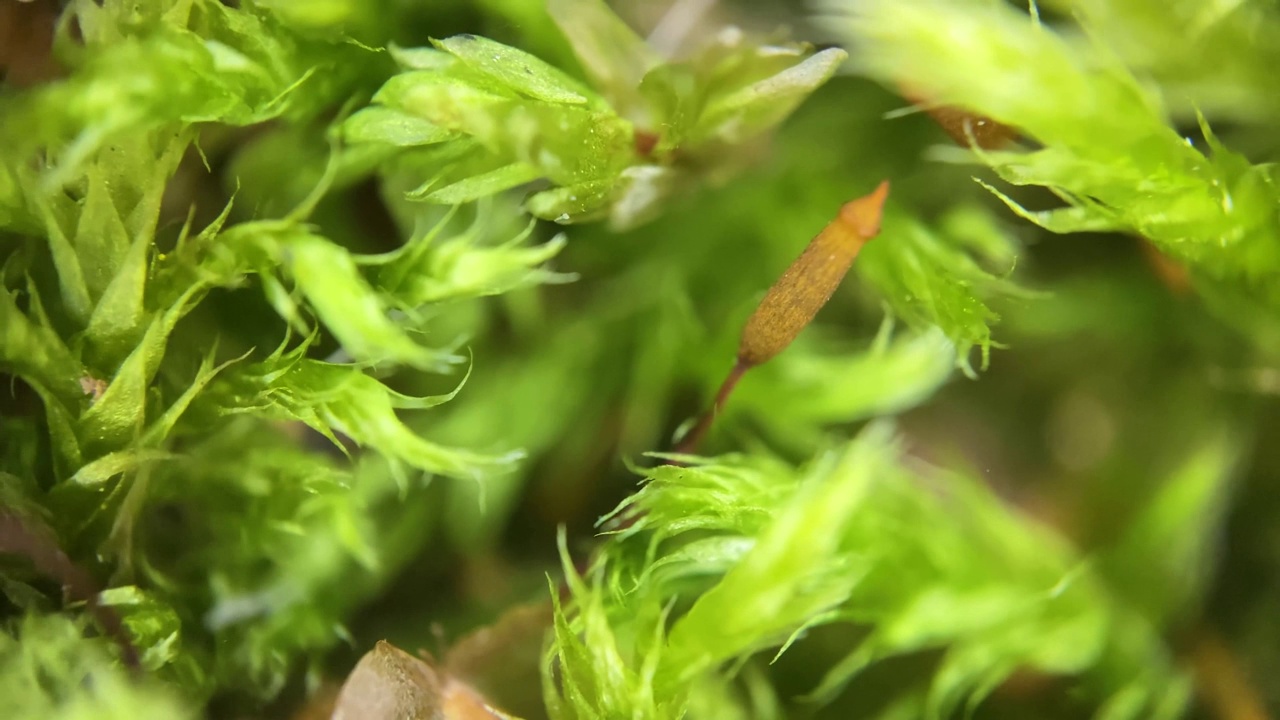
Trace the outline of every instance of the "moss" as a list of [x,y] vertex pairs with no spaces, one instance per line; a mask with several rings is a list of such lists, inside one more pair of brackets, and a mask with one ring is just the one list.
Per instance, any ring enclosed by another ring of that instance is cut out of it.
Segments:
[[[1271,670],[1271,496],[1274,370],[1280,348],[1272,38],[1280,21],[1266,4],[1063,0],[1024,7],[984,0],[829,0],[790,35],[754,2],[674,3],[664,20],[643,3],[585,0],[453,2],[74,0],[31,60],[0,53],[0,372],[0,515],[33,532],[0,533],[0,713],[4,718],[278,716],[328,692],[378,640],[436,648],[442,674],[526,717],[1178,717],[1232,685],[1245,705],[1280,701],[1238,683],[1241,663]],[[893,188],[878,237],[836,268],[810,240],[853,198],[888,178]],[[807,299],[802,318],[758,352],[739,340],[780,275],[786,297]],[[765,363],[710,400],[741,349]],[[554,610],[488,624],[531,598],[547,604],[547,575]],[[714,410],[690,433],[676,455],[664,453],[709,400]]]

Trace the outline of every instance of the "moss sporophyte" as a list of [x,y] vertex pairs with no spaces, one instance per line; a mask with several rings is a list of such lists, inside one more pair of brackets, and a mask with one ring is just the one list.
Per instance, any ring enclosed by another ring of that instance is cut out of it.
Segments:
[[846,203],[835,218],[814,238],[800,255],[768,290],[744,327],[735,364],[721,385],[711,406],[677,444],[675,452],[681,454],[693,453],[745,371],[772,359],[789,346],[829,300],[865,244],[879,233],[883,208],[889,189],[889,182],[885,179],[869,194]]

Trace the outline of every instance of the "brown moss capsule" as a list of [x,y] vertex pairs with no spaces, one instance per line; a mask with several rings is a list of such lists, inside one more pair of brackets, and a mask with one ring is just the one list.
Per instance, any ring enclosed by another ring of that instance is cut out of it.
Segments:
[[879,232],[883,206],[890,187],[886,179],[872,193],[845,204],[835,219],[817,235],[768,291],[758,307],[748,320],[741,339],[737,360],[719,389],[711,406],[679,441],[673,451],[677,454],[690,454],[694,452],[729,396],[747,370],[770,359],[787,347],[810,322],[835,291],[862,247]]
[[748,367],[766,362],[787,347],[811,321],[819,310],[826,304],[844,277],[862,247],[879,232],[883,205],[889,190],[888,181],[884,181],[870,194],[852,201],[842,207],[838,216],[812,240],[806,249],[769,290],[746,324],[740,344],[738,356],[739,363]]

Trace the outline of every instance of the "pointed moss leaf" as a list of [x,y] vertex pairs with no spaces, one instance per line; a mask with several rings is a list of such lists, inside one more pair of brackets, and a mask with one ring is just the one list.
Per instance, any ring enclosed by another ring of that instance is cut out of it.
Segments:
[[990,326],[999,318],[988,304],[990,298],[1027,296],[1026,292],[1008,280],[993,274],[963,248],[970,240],[951,238],[891,210],[885,218],[881,242],[868,243],[854,269],[880,291],[898,315],[917,326],[938,326],[956,346],[958,366],[972,374],[968,356],[976,345],[981,351],[981,367],[985,367],[992,342]]
[[50,326],[33,322],[19,309],[9,291],[0,288],[0,367],[50,391],[63,402],[70,404],[83,395],[78,382],[84,375],[84,369]]
[[450,70],[446,72],[412,71],[394,77],[375,95],[375,101],[425,119],[437,126],[469,135],[505,164],[520,162],[538,167],[544,175],[561,184],[614,176],[632,157],[632,129],[630,123],[607,110],[595,110],[585,106],[556,104],[522,98],[484,76]]
[[847,598],[860,573],[835,559],[841,538],[866,495],[886,451],[882,429],[848,448],[844,456],[831,460],[827,478],[808,483],[804,491],[764,529],[751,551],[723,577],[720,583],[702,595],[670,631],[659,681],[678,682],[721,662],[777,642],[814,615],[833,608]]
[[1052,232],[1061,233],[1088,232],[1108,232],[1117,230],[1122,226],[1114,213],[1103,208],[1087,207],[1072,207],[1041,211],[1030,211],[999,190],[986,183],[979,181],[982,186],[993,194],[1018,216]]
[[[115,272],[129,262],[126,258],[138,243],[140,238],[131,238],[111,195],[109,181],[103,168],[104,162],[97,162],[90,167],[86,179],[87,186],[74,237],[78,257],[91,295],[96,299],[102,296],[112,282],[118,282],[119,272]],[[127,155],[119,148],[111,148],[113,152],[103,153],[109,157]],[[128,178],[135,184],[143,178]]]
[[796,65],[727,95],[711,99],[699,116],[694,136],[699,141],[714,137],[732,143],[740,142],[776,125],[793,112],[799,103],[830,78],[849,55],[842,50],[831,48],[812,55]]
[[47,523],[48,511],[38,502],[30,496],[31,484],[7,472],[0,471],[0,508],[12,515],[17,517],[25,523],[29,522],[34,526],[39,526],[43,529],[47,529]]
[[488,474],[509,471],[515,462],[523,457],[523,453],[511,452],[499,455],[486,455],[466,450],[441,446],[422,438],[396,419],[390,397],[379,389],[362,392],[354,387],[342,400],[324,405],[323,418],[330,426],[360,443],[374,447],[388,456],[395,457],[420,470],[455,477],[479,479]]
[[670,167],[646,164],[630,166],[621,172],[610,196],[609,221],[612,228],[620,232],[635,228],[656,217],[666,201],[692,189],[691,177]]
[[588,90],[561,71],[538,58],[515,48],[476,35],[459,35],[432,42],[436,47],[451,54],[475,70],[495,78],[517,92],[528,97],[553,103],[584,104],[589,100]]
[[174,455],[167,451],[156,449],[144,449],[139,448],[121,451],[103,456],[83,466],[70,478],[70,482],[83,486],[94,486],[103,484],[120,474],[137,469],[145,464],[172,459]]
[[1133,232],[1149,239],[1164,252],[1188,264],[1214,282],[1235,288],[1272,310],[1280,305],[1276,285],[1262,279],[1280,273],[1280,242],[1272,211],[1278,194],[1270,165],[1254,165],[1219,143],[1203,121],[1200,128],[1209,152],[1203,152],[1170,125],[1158,93],[1099,45],[1069,42],[1050,28],[1005,5],[963,6],[929,0],[909,3],[873,2],[850,4],[832,0],[832,26],[858,44],[860,68],[881,80],[910,87],[933,102],[957,106],[1017,128],[1044,146],[1013,160],[1007,153],[974,155],[1014,183],[1044,185],[1064,199],[1070,210],[1027,216],[1049,229],[1066,232],[1100,228]]
[[324,238],[304,233],[297,233],[288,239],[287,252],[290,273],[316,314],[341,342],[348,353],[360,361],[401,363],[426,369],[443,367],[448,358],[447,353],[421,346],[388,316],[388,309],[360,273],[349,252]]
[[[15,373],[31,384],[43,403],[51,448],[53,452],[53,467],[58,478],[67,476],[82,464],[80,443],[75,431],[76,419],[85,395],[92,396],[97,384],[52,329],[50,319],[45,311],[35,284],[28,278],[30,322],[17,311],[8,293],[0,290],[0,326],[6,327],[0,345],[0,367],[12,359]],[[28,365],[7,356],[13,352]],[[30,368],[34,364],[42,374],[38,375]]]
[[60,214],[54,208],[54,199],[40,198],[37,206],[40,212],[47,234],[52,259],[58,274],[60,294],[62,302],[73,319],[81,324],[87,324],[92,311],[92,301],[80,261],[60,221]]
[[487,247],[478,243],[470,232],[448,240],[433,243],[429,236],[413,241],[400,256],[380,269],[376,279],[403,307],[413,307],[444,300],[493,295],[537,284],[568,282],[576,276],[556,273],[541,266],[558,254],[566,243],[562,235],[535,247],[521,246],[528,236],[527,231],[500,246]]
[[455,68],[456,63],[441,70],[408,71],[392,77],[381,87],[373,98],[374,102],[423,119],[447,130],[466,131],[469,117],[483,117],[484,108],[517,99],[516,94],[494,80],[467,70]]
[[496,194],[531,182],[544,175],[540,169],[526,163],[518,162],[460,180],[438,188],[432,188],[427,194],[410,193],[409,197],[439,204],[454,205],[469,202]]
[[655,115],[659,127],[663,128],[653,152],[660,154],[671,152],[683,145],[690,137],[696,125],[704,98],[704,88],[696,69],[689,63],[670,63],[657,66],[645,74],[637,89]]
[[661,650],[666,611],[657,603],[648,603],[642,608],[633,608],[627,637],[618,637],[612,624],[606,594],[599,585],[598,578],[581,578],[569,558],[562,531],[559,539],[562,563],[574,603],[572,617],[562,607],[558,591],[552,586],[554,643],[545,656],[542,667],[543,686],[549,713],[554,720],[617,717],[654,718],[682,717],[684,701],[683,693],[674,696],[664,693],[653,684]]
[[161,13],[149,6],[135,5],[153,16],[145,23],[121,9],[78,6],[68,11],[68,25],[87,29],[75,72],[19,98],[6,112],[8,122],[1,134],[25,148],[58,144],[63,146],[45,180],[48,188],[72,181],[83,162],[115,139],[132,131],[146,131],[172,123],[220,122],[245,125],[285,114],[313,114],[349,92],[347,85],[370,67],[373,54],[352,44],[331,44],[323,50],[287,31],[269,13],[202,0],[193,0]]
[[153,319],[141,341],[131,352],[108,382],[106,389],[79,419],[79,434],[88,446],[99,449],[122,446],[142,431],[146,416],[148,387],[155,376],[174,325],[189,309],[190,298],[200,289],[194,286],[171,307]]
[[924,401],[952,376],[957,361],[954,345],[936,328],[917,335],[905,335],[858,354],[795,353],[782,355],[775,361],[758,369],[754,378],[737,391],[733,408],[766,417],[789,434],[800,436],[811,433],[824,423],[847,422],[871,416],[901,412]]
[[40,231],[40,224],[38,218],[34,216],[23,192],[23,183],[17,170],[0,163],[0,227],[20,234],[32,234]]
[[134,239],[116,274],[106,288],[91,315],[86,334],[96,366],[106,368],[116,367],[138,343],[146,329],[144,298],[151,238],[144,235]]
[[412,396],[390,390],[388,392],[392,406],[398,409],[429,409],[453,400],[464,387],[473,369],[469,366],[466,374],[450,392],[438,395],[422,396]]
[[394,77],[378,94],[378,101],[424,118],[437,125],[470,135],[497,157],[534,165],[556,183],[567,184],[615,175],[633,156],[631,123],[609,112],[573,105],[560,105],[521,99],[479,88],[473,83],[442,79],[434,74],[422,72]]
[[1101,706],[1095,716],[1101,720],[1176,720],[1184,716],[1193,691],[1193,683],[1190,677],[1184,676],[1173,679],[1165,693],[1153,692],[1151,688],[1142,682],[1137,681],[1113,693]]
[[343,138],[349,143],[383,143],[399,147],[410,147],[440,143],[454,138],[456,134],[423,119],[386,106],[372,106],[361,110],[350,117],[341,125]]
[[409,200],[421,200],[435,189],[479,175],[483,175],[511,164],[508,159],[496,156],[474,138],[462,136],[455,140],[418,151],[415,161],[416,168],[411,182],[406,172],[405,179],[407,185],[421,177],[426,179],[404,193]]
[[213,360],[216,350],[216,345],[205,357],[196,376],[175,400],[165,409],[164,413],[147,427],[140,439],[142,446],[158,446],[166,440],[182,416],[194,400],[221,371],[237,362],[243,361],[251,351],[240,357],[215,366]]
[[[1069,46],[1058,34],[1015,9],[998,3],[957,5],[935,0],[899,4],[878,0],[853,6],[834,0],[825,4],[835,12],[829,19],[835,29],[860,38],[858,64],[870,72],[906,83],[934,103],[958,105],[1028,132],[1047,145],[1060,145],[1098,153],[1107,148],[1128,147],[1148,152],[1183,154],[1169,146],[1138,144],[1151,133],[1176,137],[1163,122],[1159,97],[1142,86],[1113,59]],[[1046,79],[1055,83],[1053,92],[1074,98],[1068,105],[1046,103],[1036,92],[1022,92],[1020,88],[1041,87]],[[988,71],[1002,71],[1000,78],[982,74]]]
[[[608,537],[593,568],[594,586],[569,578],[582,617],[567,627],[588,634],[571,653],[568,638],[557,632],[551,658],[580,663],[572,690],[558,696],[565,717],[596,716],[605,703],[623,701],[606,716],[627,716],[629,706],[682,708],[690,682],[729,663],[740,664],[751,654],[787,649],[802,635],[823,633],[830,623],[852,622],[870,632],[831,668],[810,699],[827,702],[859,672],[887,657],[936,649],[943,659],[919,700],[940,718],[975,706],[1019,668],[1085,676],[1103,697],[1134,687],[1133,712],[1163,712],[1186,705],[1180,678],[1155,630],[1109,593],[1096,572],[1056,535],[1017,514],[980,481],[904,461],[884,426],[875,425],[854,441],[797,469],[768,457],[682,458],[688,467],[662,466],[644,471],[649,481],[604,524],[619,529]],[[633,639],[631,617],[675,607],[667,635],[612,657],[590,653],[623,632]],[[646,678],[647,695],[631,695],[631,673]],[[587,661],[596,660],[601,670],[589,671]]]
[[[1065,673],[1083,672],[1097,664],[1106,652],[1131,653],[1133,664],[1125,669],[1130,675],[1153,671],[1152,683],[1166,683],[1172,673],[1149,628],[1120,637],[1110,637],[1112,624],[1130,622],[1129,608],[1112,605],[1088,567],[1078,564],[1061,541],[1009,512],[989,490],[967,478],[951,476],[944,499],[913,491],[888,490],[883,499],[894,515],[904,513],[933,531],[913,531],[881,559],[899,570],[872,569],[846,606],[851,620],[876,623],[876,631],[842,662],[834,666],[813,694],[818,699],[830,698],[869,663],[890,655],[947,645],[946,660],[931,684],[930,703],[944,716],[960,703],[980,701],[983,692],[1021,665]],[[887,527],[876,520],[857,527],[849,541],[869,550],[880,542]],[[947,552],[944,548],[962,542],[982,548],[981,557]],[[911,580],[901,570],[926,558],[927,573]]]
[[285,321],[292,330],[300,334],[308,333],[311,329],[311,323],[309,319],[305,318],[295,295],[276,277],[268,275],[262,277],[262,283],[264,294],[268,302],[279,317]]
[[230,286],[243,281],[239,253],[220,252],[225,244],[214,242],[230,215],[234,203],[229,201],[223,207],[218,216],[192,238],[189,232],[189,224],[185,224],[172,253],[158,256],[153,263],[149,287],[158,304],[169,305],[188,290],[193,283],[205,286]]
[[656,53],[601,0],[548,0],[548,12],[568,40],[584,69],[598,89],[624,112],[637,106],[639,102],[637,90],[645,74],[661,61]]
[[[1277,52],[1280,23],[1266,8],[1245,3],[1228,6],[1206,6],[1194,0],[1179,0],[1167,3],[1143,0],[1118,5],[1104,0],[1075,0],[1057,3],[1084,17],[1094,39],[1101,39],[1134,70],[1153,77],[1168,90],[1168,100],[1189,117],[1197,110],[1216,115],[1258,122],[1274,111],[1275,64],[1280,58]],[[1249,47],[1253,52],[1239,53],[1241,47]]]
[[525,206],[529,213],[536,217],[563,224],[590,221],[598,218],[606,212],[605,205],[613,194],[614,184],[609,180],[586,182],[539,192],[526,199]]
[[557,186],[530,196],[527,207],[534,216],[564,223],[608,218],[616,229],[632,228],[652,219],[670,198],[736,164],[724,146],[745,141],[777,125],[835,71],[845,54],[833,48],[811,56],[807,44],[777,44],[729,28],[686,61],[665,63],[600,0],[559,0],[549,9],[608,105],[575,81],[545,68],[539,60],[484,39],[464,35],[436,42],[445,51],[393,50],[407,71],[389,79],[373,100],[469,137],[486,150],[487,163],[476,157],[448,162],[412,193],[439,202],[461,202],[514,186],[527,176],[516,169],[532,167]]
[[[191,130],[174,132],[118,137],[92,157],[85,170],[85,198],[78,211],[74,241],[92,297],[100,304],[105,301],[119,312],[123,303],[132,303],[140,309],[142,296],[136,295],[137,275],[146,265],[137,259],[139,242],[146,246],[154,236],[166,182],[176,169],[193,135]],[[105,296],[109,291],[115,296],[108,300]],[[127,280],[121,275],[133,275]]]
[[405,48],[393,44],[388,49],[390,54],[399,66],[405,70],[440,70],[448,68],[457,64],[457,60],[447,52],[431,47],[423,47]]
[[[211,598],[202,626],[217,634],[216,659],[220,681],[255,697],[272,697],[297,667],[293,660],[351,642],[341,624],[382,592],[408,561],[417,555],[432,533],[439,512],[417,488],[405,489],[395,463],[368,453],[350,470],[339,469],[331,455],[301,448],[291,436],[297,428],[242,417],[232,431],[203,443],[186,466],[168,465],[154,484],[155,501],[185,509],[207,534],[208,541],[190,550],[200,554],[197,562],[184,555],[166,565],[160,581]],[[166,535],[154,539],[163,545]]]
[[648,566],[638,582],[642,584],[650,582],[666,587],[674,587],[689,579],[695,579],[707,576],[714,577],[723,575],[739,563],[757,545],[753,539],[738,537],[710,537],[692,541],[665,555]]
[[1144,615],[1158,623],[1177,619],[1193,609],[1204,590],[1208,569],[1221,535],[1224,509],[1233,475],[1239,463],[1241,450],[1237,435],[1224,430],[1203,437],[1197,445],[1187,448],[1186,456],[1145,508],[1129,526],[1104,561],[1115,586],[1125,593]]
[[135,586],[118,586],[99,592],[98,601],[104,606],[113,608],[120,613],[126,630],[135,646],[140,649],[142,666],[152,673],[179,660],[181,649],[181,622],[173,609],[151,594]]
[[178,698],[173,689],[151,679],[138,680],[118,663],[104,638],[86,637],[85,628],[60,614],[28,616],[12,623],[0,636],[0,716],[17,720],[35,720],[39,718],[57,718],[61,720],[181,720],[197,717],[199,713]]
[[53,452],[53,468],[58,477],[65,477],[82,465],[83,461],[79,439],[76,434],[76,418],[68,407],[64,406],[59,398],[38,383],[34,388],[43,401],[51,448]]
[[[128,234],[128,238],[155,236],[168,179],[174,175],[196,133],[193,128],[183,128],[169,133],[159,133],[118,138],[95,157],[93,169],[103,170],[102,181],[112,193],[112,200]],[[85,233],[81,232],[77,238],[77,243],[83,243]]]
[[337,433],[423,471],[457,477],[479,478],[488,473],[506,471],[523,454],[515,452],[498,455],[486,455],[466,450],[445,447],[422,438],[405,425],[396,414],[396,408],[428,407],[442,400],[414,398],[393,392],[382,383],[352,367],[304,359],[293,353],[240,369],[229,370],[215,384],[216,390],[206,402],[216,403],[223,412],[251,412],[281,419],[298,420],[331,438]]

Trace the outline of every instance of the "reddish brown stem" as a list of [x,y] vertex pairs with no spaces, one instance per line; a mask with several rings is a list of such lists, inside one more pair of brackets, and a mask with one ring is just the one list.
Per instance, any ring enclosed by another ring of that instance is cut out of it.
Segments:
[[[698,419],[694,427],[690,429],[672,450],[672,454],[687,455],[694,454],[700,443],[741,378],[754,365],[739,358],[722,383],[711,405]],[[619,530],[628,528],[637,520],[636,516],[621,518],[614,529]],[[683,466],[682,461],[667,459],[660,464],[667,465]],[[579,564],[579,572],[585,572],[585,566]]]
[[14,555],[28,559],[37,572],[60,583],[67,597],[74,601],[84,602],[89,612],[95,617],[105,634],[118,644],[124,664],[135,671],[140,669],[139,656],[120,617],[112,608],[104,606],[98,601],[98,588],[89,573],[71,561],[48,529],[26,520],[15,511],[0,507],[0,553]]
[[676,454],[693,454],[712,424],[741,378],[753,365],[739,358],[720,387],[710,408],[701,415],[694,426],[681,440],[672,451]]

